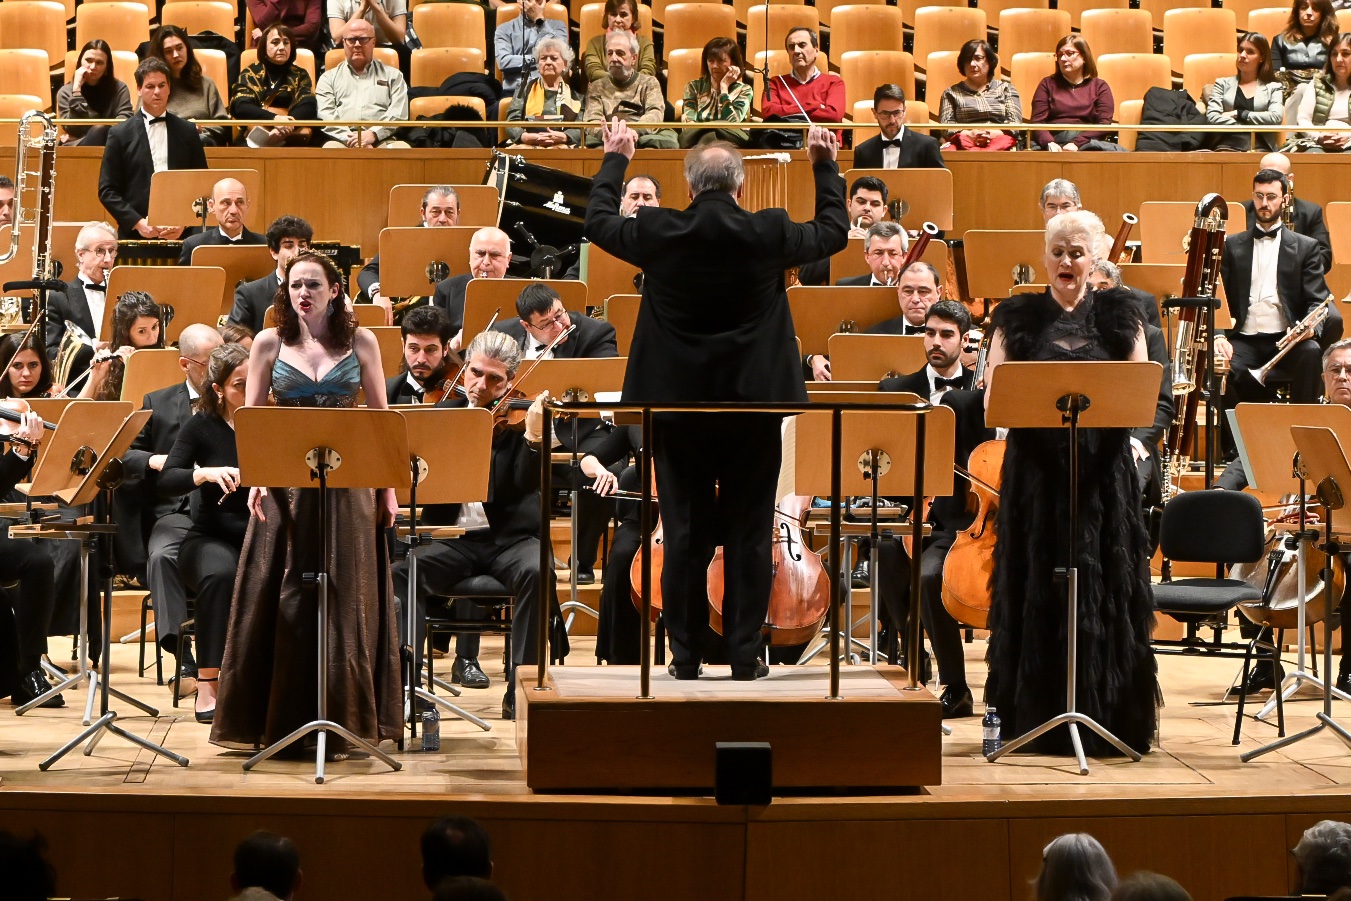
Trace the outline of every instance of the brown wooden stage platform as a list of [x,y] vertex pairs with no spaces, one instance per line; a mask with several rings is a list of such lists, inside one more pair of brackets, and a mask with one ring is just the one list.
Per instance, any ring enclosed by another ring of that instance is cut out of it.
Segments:
[[[486,641],[481,659],[495,682],[488,691],[466,692],[465,705],[494,724],[493,732],[445,719],[441,754],[401,753],[404,769],[395,774],[366,759],[330,764],[328,784],[314,785],[311,764],[276,761],[244,775],[241,755],[208,745],[208,729],[193,722],[190,702],[174,712],[166,689],[135,677],[133,645],[114,648],[114,684],[163,708],[159,719],[127,715],[122,724],[192,759],[186,770],[157,760],[110,735],[89,759],[74,753],[43,774],[36,763],[79,731],[81,699],[71,694],[68,708],[15,718],[0,701],[0,829],[43,832],[59,871],[61,895],[176,901],[227,898],[232,844],[255,829],[271,829],[296,838],[305,866],[304,897],[343,901],[422,898],[417,838],[430,819],[452,812],[478,817],[491,833],[498,879],[514,900],[629,899],[796,901],[855,898],[1025,900],[1045,842],[1065,831],[1089,831],[1103,841],[1123,874],[1145,867],[1174,876],[1200,901],[1216,901],[1236,894],[1282,894],[1292,878],[1289,850],[1303,830],[1321,817],[1351,819],[1351,753],[1328,733],[1244,765],[1237,754],[1275,737],[1274,725],[1247,723],[1241,749],[1230,746],[1233,706],[1197,706],[1219,700],[1236,671],[1237,661],[1161,658],[1161,745],[1137,765],[1121,760],[1091,761],[1091,776],[1079,777],[1069,759],[1026,756],[991,765],[979,757],[979,718],[954,721],[954,735],[942,739],[943,784],[911,796],[782,797],[766,808],[719,807],[703,796],[564,796],[531,793],[524,782],[514,727],[497,719],[501,693],[500,644]],[[859,760],[849,741],[817,724],[809,735],[823,767],[843,769],[878,764]],[[1302,698],[1287,706],[1289,729],[1309,725],[1319,703]],[[981,695],[983,642],[966,646],[973,688]],[[592,643],[577,639],[565,680],[591,655]],[[911,749],[896,745],[883,762],[901,760]],[[1337,703],[1333,712],[1351,722],[1351,704]]]

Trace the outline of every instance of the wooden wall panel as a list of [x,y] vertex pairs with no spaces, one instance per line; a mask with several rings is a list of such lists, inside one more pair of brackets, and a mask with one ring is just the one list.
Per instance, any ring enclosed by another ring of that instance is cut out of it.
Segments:
[[[174,819],[149,812],[133,813],[106,812],[93,821],[71,816],[69,812],[46,809],[36,795],[34,808],[0,808],[0,829],[26,838],[36,832],[46,839],[45,857],[56,868],[58,897],[97,898],[116,896],[154,901],[169,901],[172,897],[172,863],[176,856]],[[218,882],[197,896],[202,898],[229,897],[228,882]],[[104,740],[115,743],[122,740],[111,736]]]

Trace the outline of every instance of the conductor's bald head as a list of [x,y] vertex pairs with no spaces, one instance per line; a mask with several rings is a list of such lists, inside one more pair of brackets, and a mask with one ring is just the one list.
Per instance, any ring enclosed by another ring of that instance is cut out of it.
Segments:
[[686,156],[684,171],[692,198],[708,191],[716,191],[732,194],[739,197],[745,176],[744,168],[740,154],[732,144],[721,141],[714,141],[692,148]]

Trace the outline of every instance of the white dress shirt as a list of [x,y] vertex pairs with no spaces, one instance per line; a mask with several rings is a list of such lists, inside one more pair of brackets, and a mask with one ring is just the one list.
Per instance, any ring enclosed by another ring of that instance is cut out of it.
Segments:
[[1253,241],[1253,250],[1249,307],[1239,333],[1246,335],[1283,333],[1289,324],[1278,294],[1277,285],[1278,262],[1281,239],[1278,225],[1272,238]]
[[90,290],[89,286],[95,284],[82,273],[79,273],[78,278],[82,285],[91,316],[95,333],[89,337],[100,340],[107,300],[106,295],[106,283],[102,286],[105,290]]
[[167,124],[161,117],[159,121],[152,121],[153,117],[143,109],[141,111],[151,153],[153,168],[155,172],[165,171],[169,168],[167,138]]
[[931,404],[937,405],[945,393],[953,387],[946,385],[940,386],[936,383],[938,378],[959,378],[962,374],[962,368],[959,360],[954,366],[951,375],[945,375],[935,370],[932,364],[926,364],[925,371],[929,386],[929,399]]
[[[894,169],[899,168],[900,146],[884,146],[882,150],[882,167],[885,169]],[[903,138],[905,130],[903,123],[893,140],[900,142]]]

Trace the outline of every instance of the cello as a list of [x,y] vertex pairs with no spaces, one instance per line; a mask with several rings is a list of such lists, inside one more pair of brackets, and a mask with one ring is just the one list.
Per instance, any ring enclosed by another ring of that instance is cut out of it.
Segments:
[[944,562],[941,596],[945,608],[958,622],[977,628],[986,628],[991,602],[991,580],[996,533],[996,525],[1005,445],[1002,440],[984,441],[972,451],[966,470],[959,470],[969,481],[977,503],[976,515],[970,526],[958,532]]

